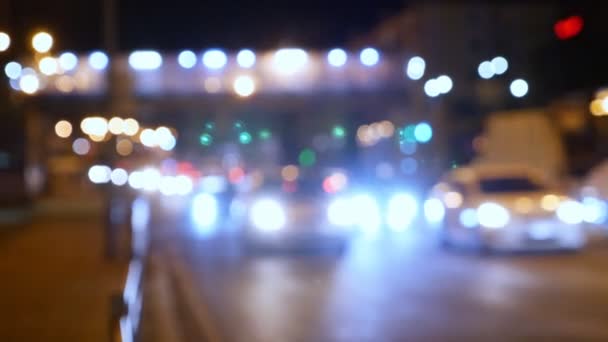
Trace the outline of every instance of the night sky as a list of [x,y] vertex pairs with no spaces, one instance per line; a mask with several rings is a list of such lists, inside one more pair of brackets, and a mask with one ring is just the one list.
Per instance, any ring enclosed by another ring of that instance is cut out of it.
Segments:
[[[117,0],[119,4],[120,49],[127,50],[138,48],[152,48],[162,50],[173,50],[188,48],[222,47],[228,49],[247,47],[263,49],[286,45],[296,45],[304,47],[323,48],[344,45],[373,28],[383,19],[398,12],[405,4],[405,0],[353,1],[328,1],[310,0],[305,3],[294,1],[281,1],[274,4],[258,1],[132,0]],[[25,35],[37,28],[45,28],[56,35],[58,49],[89,50],[101,47],[102,36],[101,0],[55,0],[51,2],[35,0],[10,0],[9,30],[18,35]]]

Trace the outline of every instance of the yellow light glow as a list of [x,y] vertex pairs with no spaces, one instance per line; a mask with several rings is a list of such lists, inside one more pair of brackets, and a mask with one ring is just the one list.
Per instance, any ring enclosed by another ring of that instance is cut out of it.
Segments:
[[127,156],[131,154],[133,150],[133,145],[131,141],[127,139],[122,139],[117,142],[116,146],[116,150],[119,155],[123,156]]
[[394,132],[394,127],[393,123],[387,120],[380,122],[380,135],[385,138],[389,138],[389,137],[393,136]]
[[99,136],[97,137],[102,137],[106,135],[108,131],[108,123],[106,119],[102,117],[87,117],[81,121],[81,126],[80,124],[81,129],[85,134]]
[[123,133],[123,129],[124,125],[122,119],[118,117],[114,117],[109,120],[108,125],[109,132],[115,135],[119,135]]
[[541,200],[541,206],[544,210],[549,211],[555,211],[558,207],[560,203],[560,198],[556,195],[552,194],[548,194],[548,195],[543,196]]
[[458,208],[462,205],[463,201],[463,197],[460,193],[452,191],[448,192],[444,195],[444,202],[446,207],[451,209]]
[[530,198],[526,197],[521,197],[516,200],[514,204],[515,211],[522,214],[527,214],[531,212],[534,206],[534,203]]
[[93,134],[89,135],[89,137],[92,141],[96,142],[100,142],[104,140],[105,139],[105,135],[96,135]]
[[73,91],[75,86],[75,83],[73,78],[69,76],[65,75],[61,76],[55,80],[55,87],[60,91],[64,93],[68,93]]
[[238,76],[233,83],[233,87],[236,94],[242,97],[247,97],[251,95],[255,92],[256,88],[255,82],[251,77],[247,76]]
[[71,123],[65,120],[61,120],[56,123],[55,128],[55,132],[58,137],[64,138],[68,138],[72,133],[73,129]]
[[290,165],[286,166],[282,169],[281,174],[284,180],[289,182],[294,181],[298,178],[299,174],[299,169],[297,166],[293,165]]
[[45,32],[38,32],[33,36],[32,41],[32,46],[37,52],[41,53],[45,53],[49,51],[52,47],[53,45],[53,38],[49,33]]
[[127,118],[127,119],[123,121],[123,127],[122,129],[123,133],[129,136],[135,136],[138,132],[140,127],[138,121],[132,118]]

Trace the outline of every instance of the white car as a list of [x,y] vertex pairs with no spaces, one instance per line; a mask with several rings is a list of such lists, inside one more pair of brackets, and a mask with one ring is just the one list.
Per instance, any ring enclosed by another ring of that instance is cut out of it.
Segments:
[[515,166],[475,166],[455,169],[445,175],[431,191],[431,196],[424,204],[425,216],[429,222],[439,227],[442,245],[447,246],[473,247],[481,252],[494,251],[541,250],[577,250],[583,247],[586,241],[585,231],[583,225],[583,205],[543,181],[541,174],[530,168]]

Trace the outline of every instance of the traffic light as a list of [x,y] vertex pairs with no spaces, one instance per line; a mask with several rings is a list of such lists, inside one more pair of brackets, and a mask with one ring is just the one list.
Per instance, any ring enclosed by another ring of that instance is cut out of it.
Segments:
[[580,34],[582,30],[584,25],[584,21],[582,17],[577,15],[576,15],[557,21],[554,26],[554,31],[557,38],[561,40],[565,40],[573,38]]

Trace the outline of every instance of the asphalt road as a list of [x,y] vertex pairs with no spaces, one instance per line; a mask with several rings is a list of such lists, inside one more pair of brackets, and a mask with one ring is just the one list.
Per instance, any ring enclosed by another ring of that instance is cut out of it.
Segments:
[[345,253],[295,252],[264,254],[244,253],[234,240],[221,234],[202,237],[186,222],[168,218],[151,226],[154,232],[152,281],[155,289],[145,297],[149,299],[143,323],[143,340],[210,341],[351,341],[542,340],[608,340],[608,243],[598,242],[579,254],[505,255],[485,257],[439,250],[433,238],[421,231],[413,230],[401,235],[386,235],[371,239],[357,238]]

